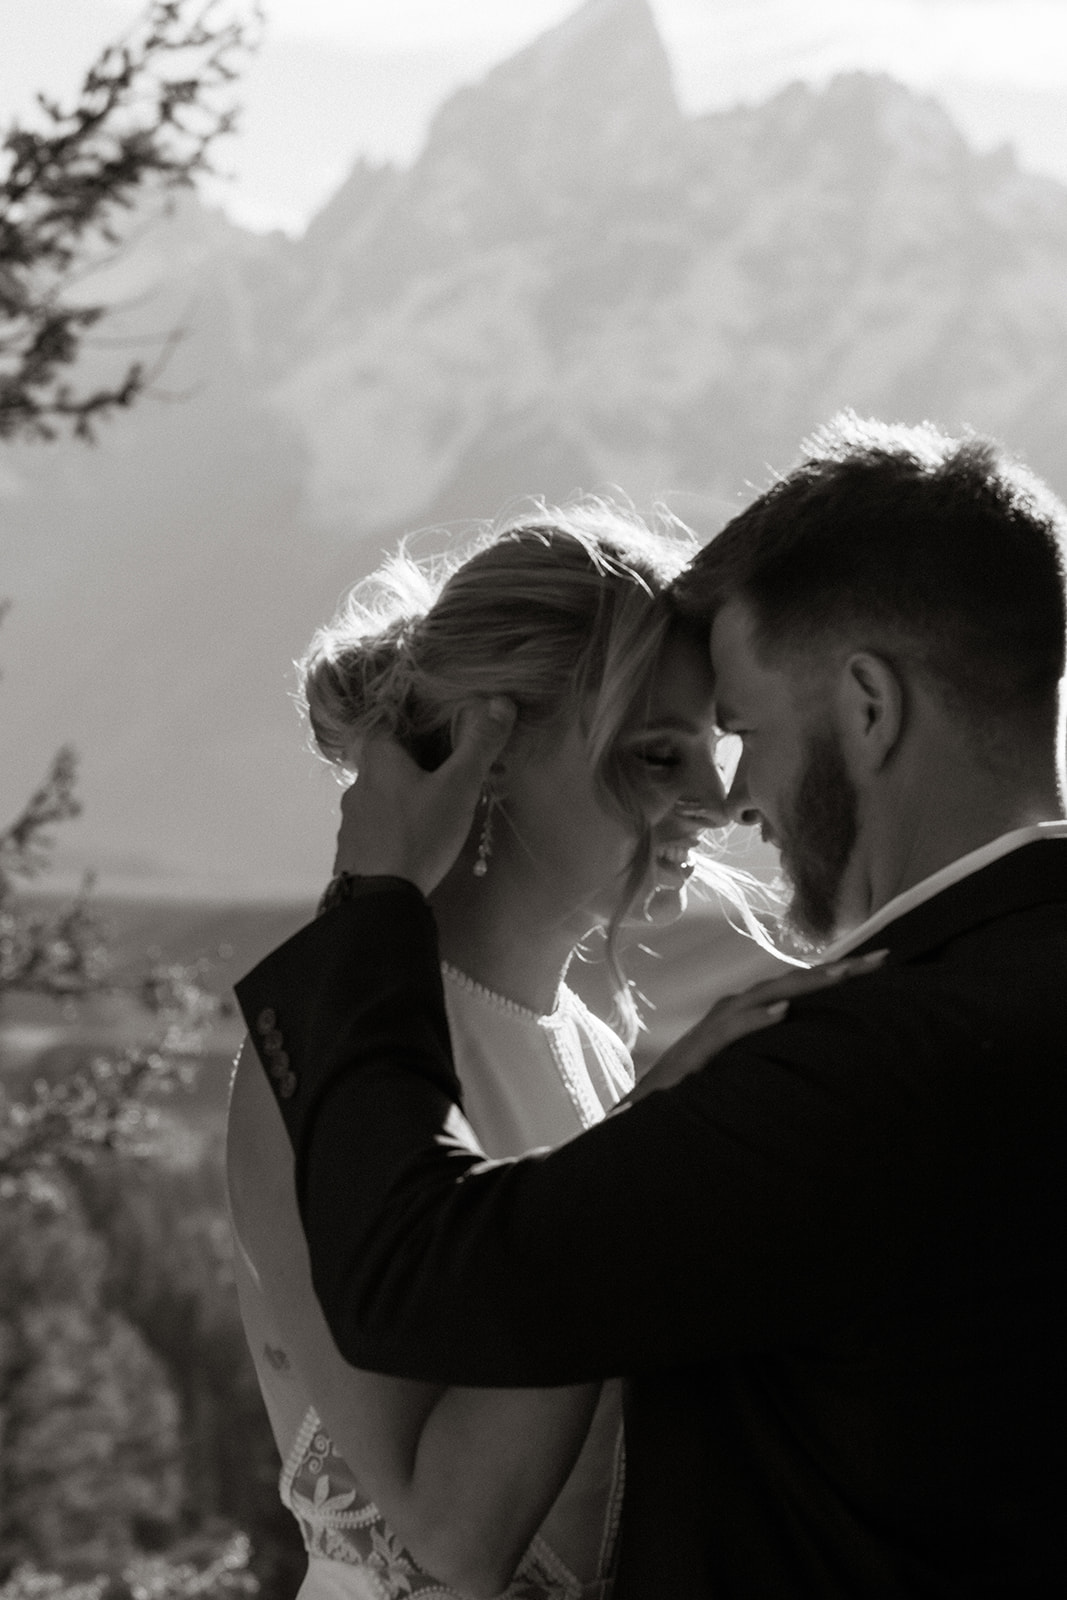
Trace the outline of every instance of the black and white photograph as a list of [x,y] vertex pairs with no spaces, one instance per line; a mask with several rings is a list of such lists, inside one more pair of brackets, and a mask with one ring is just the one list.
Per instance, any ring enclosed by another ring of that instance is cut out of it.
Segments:
[[1067,180],[1067,0],[138,0],[1,0],[0,97],[0,1600],[1050,1600],[1067,1568]]

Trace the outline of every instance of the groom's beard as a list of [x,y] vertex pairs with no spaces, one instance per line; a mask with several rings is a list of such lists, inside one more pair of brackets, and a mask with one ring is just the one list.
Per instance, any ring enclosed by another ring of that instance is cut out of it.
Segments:
[[782,865],[793,891],[787,915],[790,926],[804,938],[823,943],[833,934],[837,918],[840,887],[857,838],[857,795],[845,765],[838,738],[832,729],[824,728],[812,733],[808,741],[804,766],[778,834]]

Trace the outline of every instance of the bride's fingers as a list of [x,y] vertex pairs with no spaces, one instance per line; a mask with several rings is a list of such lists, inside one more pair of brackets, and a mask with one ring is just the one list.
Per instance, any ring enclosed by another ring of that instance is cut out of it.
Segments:
[[485,701],[472,702],[462,708],[455,721],[453,732],[453,752],[438,772],[459,784],[466,782],[479,790],[491,764],[506,744],[513,730],[517,714],[517,705],[505,697],[497,696]]
[[686,1056],[706,1059],[744,1035],[767,1027],[781,1020],[788,1013],[789,999],[783,998],[760,1003],[711,1011],[685,1035]]
[[782,1000],[768,1005],[728,1010],[716,1007],[668,1049],[639,1080],[625,1100],[631,1104],[656,1090],[669,1088],[704,1066],[730,1044],[781,1019],[788,1007],[788,1001]]
[[419,770],[405,750],[387,735],[368,736],[361,741],[358,778],[345,789],[340,802],[341,821],[337,837],[333,873],[358,870],[362,864],[357,855],[362,841],[380,832],[383,822],[390,822],[395,808],[391,799],[398,784],[409,785],[419,777]]
[[772,1025],[785,1015],[789,1002],[784,999],[759,1006],[739,1007],[732,1010],[715,1007],[699,1022],[671,1046],[639,1080],[625,1100],[631,1103],[656,1090],[669,1088],[704,1066],[729,1045],[749,1034]]
[[845,957],[838,961],[808,968],[792,968],[785,974],[761,981],[738,993],[724,998],[719,1004],[724,1007],[748,1010],[783,1001],[787,1001],[832,986],[852,976],[860,976],[875,970],[885,961],[888,951],[881,949],[855,957]]
[[742,993],[723,998],[659,1058],[628,1098],[639,1099],[656,1089],[667,1088],[702,1067],[733,1042],[781,1021],[788,1011],[791,1000],[877,969],[888,954],[882,950],[815,968],[791,970],[788,974],[755,984]]
[[722,1001],[664,1052],[638,1083],[627,1099],[638,1100],[654,1090],[668,1088],[707,1064],[709,1060],[729,1045],[748,1034],[767,1027],[780,1020],[788,1008],[788,999],[757,1006],[731,1008]]
[[485,777],[511,733],[518,710],[511,701],[499,697],[470,703],[455,720],[453,752],[433,770],[423,770],[395,739],[383,736],[365,738],[359,752],[359,776],[342,798],[334,873],[394,876],[411,881],[425,894],[432,891],[455,862],[467,838]]

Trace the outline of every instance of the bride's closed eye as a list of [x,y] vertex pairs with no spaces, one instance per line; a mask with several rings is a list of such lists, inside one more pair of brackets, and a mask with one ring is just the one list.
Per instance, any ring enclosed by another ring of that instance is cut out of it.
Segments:
[[647,769],[656,772],[672,771],[681,764],[682,756],[676,748],[656,746],[652,747],[639,748],[631,752],[631,756]]

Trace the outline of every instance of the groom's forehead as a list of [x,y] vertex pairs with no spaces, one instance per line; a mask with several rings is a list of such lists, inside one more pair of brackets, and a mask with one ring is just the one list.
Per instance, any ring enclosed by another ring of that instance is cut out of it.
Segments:
[[725,601],[713,619],[709,643],[714,683],[715,718],[723,726],[731,720],[747,720],[757,704],[765,709],[778,702],[783,695],[791,699],[795,687],[793,674],[785,664],[768,662],[761,644],[756,614],[744,600],[738,598]]
[[753,619],[742,602],[732,600],[724,603],[712,621],[709,644],[714,684],[715,721],[724,728],[737,718],[756,667],[751,636]]
[[713,619],[710,632],[709,645],[713,670],[717,680],[729,681],[735,673],[757,664],[753,637],[755,624],[751,611],[742,599],[732,599],[724,602]]

